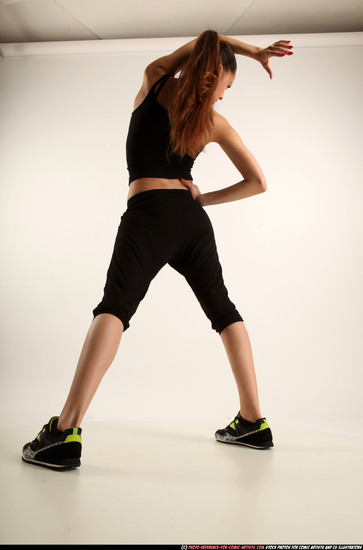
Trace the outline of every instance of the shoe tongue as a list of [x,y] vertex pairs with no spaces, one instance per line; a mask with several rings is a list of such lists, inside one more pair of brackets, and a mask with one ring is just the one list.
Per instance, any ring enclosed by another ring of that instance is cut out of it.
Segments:
[[54,418],[53,416],[49,422],[49,432],[52,432],[50,433],[57,431],[57,427],[58,417],[55,416]]

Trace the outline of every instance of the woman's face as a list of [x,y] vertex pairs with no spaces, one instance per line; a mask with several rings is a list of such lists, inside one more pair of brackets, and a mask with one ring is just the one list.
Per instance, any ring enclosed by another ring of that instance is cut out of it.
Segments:
[[219,78],[219,82],[217,87],[216,94],[215,102],[219,100],[222,100],[224,95],[225,90],[231,87],[235,79],[235,74],[228,72],[223,71],[220,77]]

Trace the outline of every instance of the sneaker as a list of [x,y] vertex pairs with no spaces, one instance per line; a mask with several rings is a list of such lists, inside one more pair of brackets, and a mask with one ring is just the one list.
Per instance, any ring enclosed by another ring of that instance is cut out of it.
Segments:
[[68,429],[62,432],[57,429],[58,417],[52,417],[48,423],[42,429],[34,440],[26,444],[23,448],[22,455],[22,459],[27,462],[54,469],[61,470],[69,470],[80,466],[82,461],[80,461],[82,445],[81,434],[82,428],[74,428]]
[[239,444],[257,449],[263,449],[275,446],[274,445],[271,430],[265,418],[262,418],[253,423],[246,421],[241,415],[239,411],[234,420],[226,428],[218,430],[215,434],[217,441],[225,443]]

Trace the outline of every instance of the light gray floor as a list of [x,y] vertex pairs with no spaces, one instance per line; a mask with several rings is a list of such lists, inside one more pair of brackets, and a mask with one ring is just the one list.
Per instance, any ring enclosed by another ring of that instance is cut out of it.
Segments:
[[1,476],[0,543],[41,544],[99,543],[132,544],[361,544],[363,540],[362,513],[362,494],[363,438],[274,428],[276,447],[265,452],[215,442],[213,436],[216,426],[211,424],[99,423],[88,422],[83,427],[83,452],[81,468],[70,472],[56,472],[24,463],[20,459],[21,446],[27,441],[34,438],[41,426],[0,430]]

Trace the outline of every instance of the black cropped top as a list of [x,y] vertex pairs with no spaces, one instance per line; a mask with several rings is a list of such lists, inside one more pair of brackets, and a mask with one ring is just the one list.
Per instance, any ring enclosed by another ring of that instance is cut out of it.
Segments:
[[171,179],[192,179],[191,170],[195,159],[188,155],[182,157],[170,151],[170,125],[168,111],[157,102],[158,94],[170,76],[165,74],[153,85],[145,99],[132,113],[126,144],[126,155],[129,174],[129,184],[136,179],[143,177],[151,177]]

